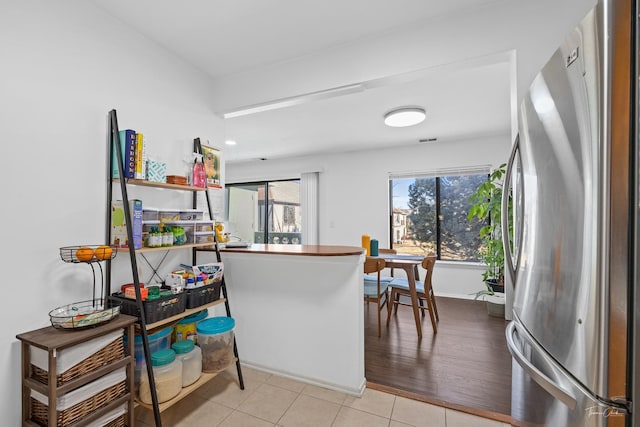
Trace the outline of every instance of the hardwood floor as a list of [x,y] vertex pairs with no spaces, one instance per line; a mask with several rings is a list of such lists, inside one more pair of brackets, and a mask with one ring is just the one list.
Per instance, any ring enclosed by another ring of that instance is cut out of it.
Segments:
[[[434,335],[428,313],[422,319],[423,338],[419,341],[410,307],[399,307],[397,315],[393,314],[388,328],[383,326],[381,337],[377,337],[377,321],[375,304],[365,305],[365,374],[368,387],[401,395],[505,422],[510,422],[511,357],[508,351],[504,332],[507,322],[503,319],[488,316],[483,302],[471,300],[437,297],[439,316],[438,333]],[[383,325],[386,320],[386,313],[383,309]]]

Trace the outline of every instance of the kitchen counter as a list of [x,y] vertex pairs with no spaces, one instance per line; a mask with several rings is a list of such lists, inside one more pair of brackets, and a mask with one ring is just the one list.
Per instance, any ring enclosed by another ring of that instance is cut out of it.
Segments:
[[250,248],[229,248],[221,250],[232,317],[236,320],[236,337],[239,355],[243,365],[292,378],[304,382],[359,396],[363,393],[366,383],[364,375],[364,333],[363,274],[364,252],[362,248],[347,246],[253,244]]
[[321,256],[340,256],[359,255],[363,253],[363,248],[358,247],[346,246],[316,245],[300,245],[278,244],[253,244],[249,247],[245,248],[222,248],[220,252],[251,253],[255,253],[285,255]]

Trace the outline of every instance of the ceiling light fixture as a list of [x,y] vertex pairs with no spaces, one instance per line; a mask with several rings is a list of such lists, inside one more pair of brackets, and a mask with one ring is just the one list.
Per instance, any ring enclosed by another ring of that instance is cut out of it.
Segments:
[[412,126],[422,122],[426,117],[426,113],[424,109],[419,107],[401,107],[387,112],[384,116],[384,122],[387,126],[394,127],[403,127]]
[[233,146],[237,144],[236,141],[232,140],[227,140],[226,139],[225,144],[229,146]]

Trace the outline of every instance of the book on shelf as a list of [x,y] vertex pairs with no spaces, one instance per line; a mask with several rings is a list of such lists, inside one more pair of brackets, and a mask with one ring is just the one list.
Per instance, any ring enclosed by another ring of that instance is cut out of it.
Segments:
[[137,179],[146,179],[146,144],[144,136],[142,133],[138,132],[136,135],[135,160],[135,172],[134,177]]
[[[119,134],[124,171],[124,178],[135,178],[135,159],[136,137],[136,131],[129,129],[119,131]],[[114,178],[119,178],[120,176],[117,160],[117,155],[115,150],[113,150],[113,158],[112,165],[113,163],[112,176]]]

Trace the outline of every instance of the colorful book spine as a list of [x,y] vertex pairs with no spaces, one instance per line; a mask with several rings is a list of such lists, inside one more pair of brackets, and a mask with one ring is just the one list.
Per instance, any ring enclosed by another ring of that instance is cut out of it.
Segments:
[[144,138],[142,133],[136,133],[135,163],[135,179],[145,179],[145,167],[143,159]]
[[[123,156],[124,176],[126,178],[134,178],[135,174],[135,158],[136,134],[134,130],[128,129],[119,132],[121,147],[121,151]],[[113,161],[112,178],[119,178],[120,176],[117,160],[117,156],[115,150],[113,152]]]

